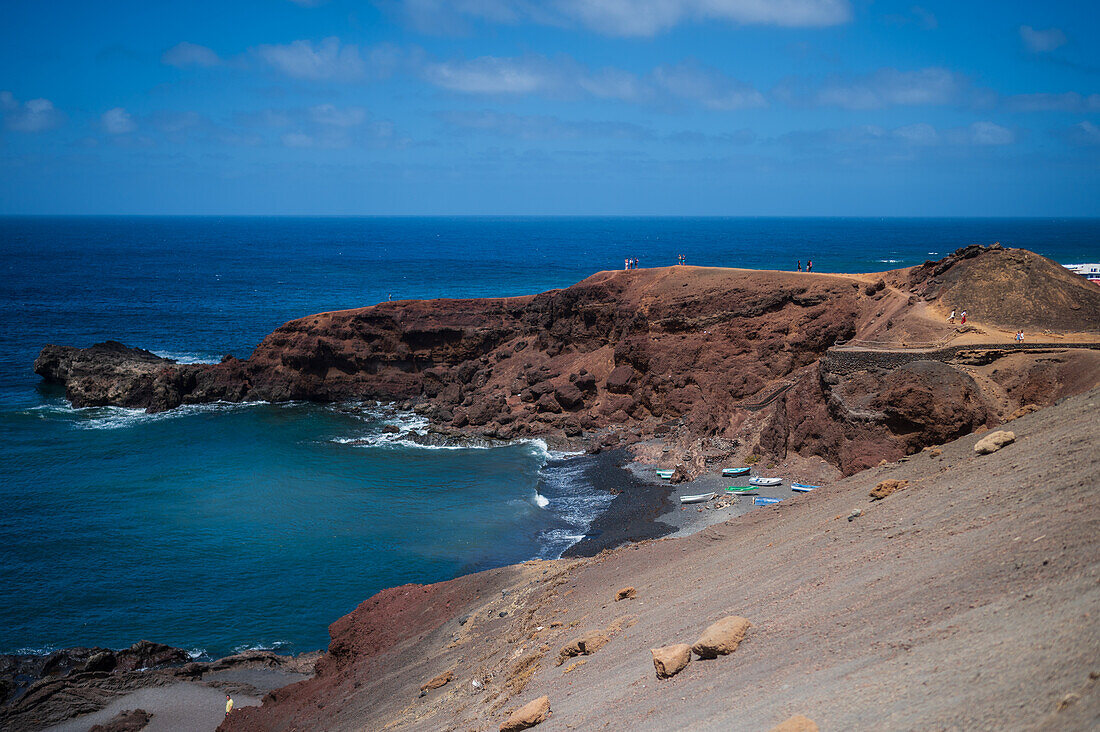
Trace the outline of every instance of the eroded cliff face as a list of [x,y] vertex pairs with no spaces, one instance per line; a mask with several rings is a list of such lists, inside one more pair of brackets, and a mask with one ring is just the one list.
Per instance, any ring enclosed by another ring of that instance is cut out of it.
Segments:
[[[949,326],[917,313],[941,294],[968,291],[987,299],[990,278],[1017,293],[1016,279],[990,274],[1027,265],[1031,285],[1046,283],[1067,312],[1083,314],[1062,324],[1088,331],[1090,313],[1100,312],[1100,293],[1069,279],[1058,265],[1026,251],[976,248],[909,271],[863,277],[687,267],[603,272],[566,289],[518,298],[388,302],[365,308],[313,315],[287,323],[265,338],[246,361],[230,357],[215,365],[179,365],[115,343],[84,349],[46,346],[34,367],[44,378],[64,383],[75,406],[114,404],[160,410],[210,401],[388,399],[422,411],[439,427],[501,439],[539,435],[598,448],[669,434],[682,441],[717,435],[758,453],[820,455],[847,473],[992,424],[1026,400],[1049,404],[1042,394],[1065,392],[1066,370],[1031,362],[1015,366],[994,399],[963,368],[938,362],[833,370],[823,357],[837,343],[878,330],[903,341],[907,332],[926,339]],[[1098,378],[1089,370],[1074,379],[1073,393],[1090,387]]]

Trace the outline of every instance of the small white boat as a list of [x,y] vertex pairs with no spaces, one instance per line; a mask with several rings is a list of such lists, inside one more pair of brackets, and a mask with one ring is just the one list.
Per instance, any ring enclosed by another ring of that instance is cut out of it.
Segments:
[[776,498],[756,496],[754,499],[754,505],[771,505],[778,504],[783,499]]
[[797,483],[792,483],[790,488],[794,491],[799,492],[809,492],[816,489],[821,486],[810,485]]
[[671,469],[655,469],[655,474],[660,477],[671,477],[675,471]]
[[715,497],[716,493],[712,492],[695,495],[689,495],[680,497],[680,503],[685,504],[698,503],[707,501]]
[[736,468],[724,468],[721,472],[722,476],[729,477],[748,474],[750,471],[750,467],[740,467]]
[[772,478],[762,477],[751,477],[748,482],[752,485],[757,486],[777,486],[782,484],[782,479],[777,477]]

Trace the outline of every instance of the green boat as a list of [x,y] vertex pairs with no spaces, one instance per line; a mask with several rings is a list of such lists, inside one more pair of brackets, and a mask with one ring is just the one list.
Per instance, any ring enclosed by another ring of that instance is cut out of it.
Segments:
[[731,486],[726,489],[726,493],[741,494],[750,494],[754,493],[758,490],[756,486]]

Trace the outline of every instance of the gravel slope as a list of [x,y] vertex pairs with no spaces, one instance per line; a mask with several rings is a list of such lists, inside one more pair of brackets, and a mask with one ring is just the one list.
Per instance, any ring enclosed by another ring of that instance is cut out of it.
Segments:
[[[424,594],[467,599],[431,606],[437,617],[408,625],[399,611],[387,618],[388,643],[382,651],[370,644],[385,604],[375,599],[333,626],[338,646],[365,645],[373,650],[361,658],[346,656],[313,679],[280,692],[260,708],[243,710],[225,729],[496,729],[512,708],[547,693],[554,715],[536,729],[765,730],[796,713],[808,715],[824,730],[999,729],[1095,729],[1100,723],[1100,705],[1090,673],[1100,672],[1100,389],[1008,423],[1018,440],[990,456],[974,455],[975,435],[885,466],[680,538],[630,545],[589,559],[534,563],[454,580]],[[697,660],[668,682],[655,679],[649,648],[694,640],[710,622],[728,614],[744,615],[755,625],[736,654],[710,661]],[[632,616],[603,648],[567,673],[554,664],[559,647],[587,630],[607,628],[623,616]],[[887,477],[910,481],[908,487],[876,503],[867,492]],[[455,681],[418,697],[420,684],[449,669]],[[616,589],[634,585],[638,598],[614,603]]]

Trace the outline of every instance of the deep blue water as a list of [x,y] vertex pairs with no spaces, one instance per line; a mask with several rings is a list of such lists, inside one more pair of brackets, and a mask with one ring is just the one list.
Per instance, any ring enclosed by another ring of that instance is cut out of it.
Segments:
[[[178,358],[215,361],[228,352],[244,357],[262,337],[287,320],[314,312],[360,306],[387,299],[519,295],[565,286],[634,255],[643,267],[672,264],[682,252],[690,264],[788,269],[811,258],[817,271],[873,271],[912,265],[975,242],[1023,246],[1065,263],[1100,260],[1100,220],[493,218],[0,218],[0,652],[79,645],[125,646],[142,637],[220,655],[242,647],[263,646],[295,651],[324,647],[329,623],[379,589],[396,583],[443,580],[461,572],[559,553],[609,499],[593,487],[580,461],[556,459],[537,444],[525,443],[489,450],[422,449],[387,441],[380,428],[411,419],[376,405],[212,405],[152,416],[122,409],[69,409],[59,391],[41,386],[30,365],[47,342],[85,346],[110,337]],[[539,507],[536,490],[550,502]]]

